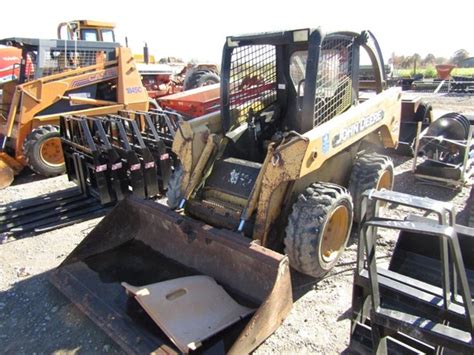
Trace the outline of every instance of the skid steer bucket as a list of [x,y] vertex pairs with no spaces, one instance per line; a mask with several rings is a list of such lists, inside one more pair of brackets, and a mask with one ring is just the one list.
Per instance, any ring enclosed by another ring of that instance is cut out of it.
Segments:
[[[121,283],[138,286],[194,275],[205,275],[211,277],[236,301],[242,306],[255,309],[254,313],[247,316],[204,341],[196,351],[202,353],[218,351],[239,354],[248,353],[254,349],[276,330],[291,309],[292,295],[288,259],[282,255],[251,242],[236,233],[220,230],[172,211],[163,205],[130,197],[121,202],[103,219],[50,276],[51,282],[125,350],[130,353],[179,353],[180,351],[132,297],[127,295]],[[183,317],[182,321],[185,325],[191,318]]]
[[14,179],[14,176],[20,172],[23,166],[13,158],[4,152],[0,152],[0,189],[6,188],[6,187],[10,186]]
[[10,166],[7,165],[4,161],[0,159],[0,189],[6,188],[6,187],[10,186],[13,181],[14,177],[14,173]]

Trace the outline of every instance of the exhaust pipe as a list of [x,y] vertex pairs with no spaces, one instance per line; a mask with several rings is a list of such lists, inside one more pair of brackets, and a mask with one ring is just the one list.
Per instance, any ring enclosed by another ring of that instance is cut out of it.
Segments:
[[149,49],[146,42],[145,43],[145,44],[143,48],[143,55],[145,64],[149,64]]

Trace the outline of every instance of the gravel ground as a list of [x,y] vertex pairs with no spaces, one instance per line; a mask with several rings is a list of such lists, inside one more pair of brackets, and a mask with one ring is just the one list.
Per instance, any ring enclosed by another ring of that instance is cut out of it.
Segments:
[[[59,354],[108,352],[121,353],[117,345],[55,289],[47,280],[46,273],[61,262],[101,219],[92,220],[32,237],[15,240],[11,239],[0,245],[0,344],[1,352],[9,354],[30,354],[55,353]],[[348,353],[353,270],[355,262],[356,244],[351,243],[338,265],[324,280],[318,282],[295,276],[295,283],[300,286],[295,292],[298,299],[290,314],[279,329],[256,350],[255,354],[286,353],[322,353],[327,354]],[[465,224],[467,215],[463,210],[471,187],[466,187],[459,191],[415,183],[410,170],[413,160],[393,155],[396,168],[395,190],[445,201],[452,201],[458,209],[458,223]],[[16,181],[15,185],[3,190],[0,196],[0,204],[15,201],[71,186],[64,177],[41,180],[31,174],[25,173]],[[469,112],[474,111],[474,97],[445,96],[429,99],[437,110]],[[381,256],[389,256],[394,244],[393,236],[387,233],[380,243]],[[405,210],[387,208],[387,214],[400,217],[404,214]]]

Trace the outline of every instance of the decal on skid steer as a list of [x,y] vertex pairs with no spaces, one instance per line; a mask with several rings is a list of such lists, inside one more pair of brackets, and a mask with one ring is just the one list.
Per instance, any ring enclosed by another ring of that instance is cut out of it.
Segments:
[[251,178],[249,174],[234,169],[230,172],[230,176],[229,181],[232,184],[241,184],[241,186],[245,187],[253,183],[253,179]]
[[330,147],[330,141],[329,134],[326,133],[322,138],[322,145],[323,153],[327,153],[329,151]]
[[141,93],[143,90],[143,88],[138,86],[136,87],[130,87],[126,88],[127,93],[130,94],[134,94]]
[[74,88],[83,86],[106,79],[112,78],[117,76],[117,68],[112,68],[104,71],[100,73],[90,74],[87,78],[76,80],[72,82],[71,87]]
[[372,114],[349,126],[344,128],[335,135],[332,140],[332,147],[336,147],[342,144],[346,141],[358,134],[362,132],[381,121],[384,117],[384,111],[380,110]]

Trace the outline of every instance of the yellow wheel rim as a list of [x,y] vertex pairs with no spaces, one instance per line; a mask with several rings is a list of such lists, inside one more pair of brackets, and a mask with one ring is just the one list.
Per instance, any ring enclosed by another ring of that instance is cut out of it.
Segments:
[[[377,180],[376,190],[386,189],[387,190],[392,190],[393,184],[393,179],[392,172],[388,170],[385,170],[379,178],[378,182]],[[384,207],[388,204],[385,202],[379,201],[379,207],[382,211]]]
[[43,162],[50,166],[56,166],[54,167],[60,166],[64,164],[63,153],[61,145],[61,141],[59,137],[56,137],[45,140],[41,145],[40,148],[40,155]]
[[340,205],[334,210],[332,212],[323,230],[321,246],[321,257],[326,263],[333,261],[338,255],[341,248],[343,247],[346,240],[350,223],[350,213],[346,206]]
[[384,188],[388,190],[391,190],[393,185],[393,179],[391,171],[387,170],[385,170],[379,178],[379,179],[376,186],[376,190],[380,190],[380,189]]

